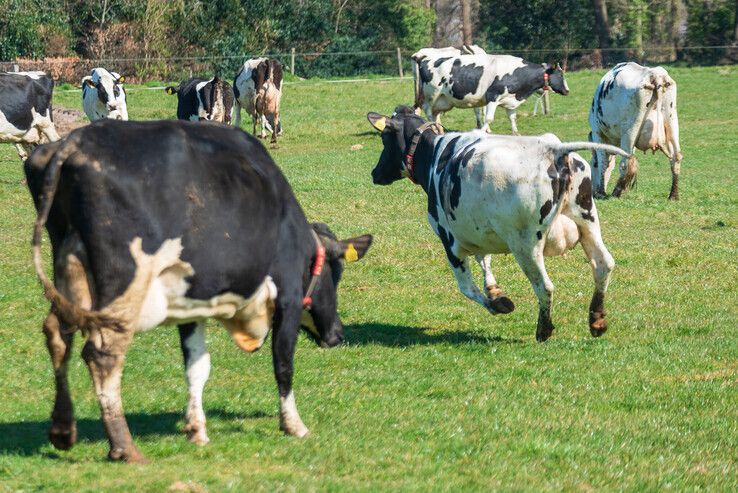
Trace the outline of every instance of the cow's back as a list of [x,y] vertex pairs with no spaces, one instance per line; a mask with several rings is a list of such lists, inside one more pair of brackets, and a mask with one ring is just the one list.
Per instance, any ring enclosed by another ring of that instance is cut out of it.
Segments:
[[275,257],[279,223],[283,211],[294,199],[285,179],[259,142],[239,130],[219,125],[170,121],[148,122],[121,122],[102,120],[74,132],[62,145],[41,146],[26,163],[29,186],[35,198],[40,195],[43,170],[58,149],[75,141],[76,149],[64,162],[57,192],[48,225],[52,242],[64,241],[64,227],[77,233],[87,252],[95,252],[88,260],[96,291],[96,307],[104,306],[121,294],[133,278],[135,267],[129,249],[134,238],[141,237],[145,253],[155,252],[166,239],[182,238],[182,259],[191,264],[195,272],[187,296],[196,299],[208,299],[226,291],[248,297],[262,283]]
[[51,114],[51,104],[53,89],[53,81],[46,75],[39,73],[32,76],[19,73],[0,73],[0,111],[10,124],[19,129],[26,130],[32,125],[34,117],[30,110],[32,109],[38,113],[45,114],[47,109]]

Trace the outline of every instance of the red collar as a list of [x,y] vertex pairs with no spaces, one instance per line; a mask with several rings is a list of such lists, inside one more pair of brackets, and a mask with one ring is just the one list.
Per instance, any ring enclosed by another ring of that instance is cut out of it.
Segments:
[[412,183],[417,184],[417,182],[414,177],[414,155],[421,137],[426,130],[430,128],[437,135],[442,135],[444,132],[443,128],[440,124],[433,122],[426,122],[419,126],[416,130],[412,137],[410,145],[404,159],[405,168],[408,174],[408,178]]
[[325,248],[315,232],[311,231],[316,243],[316,251],[311,270],[311,278],[303,300],[303,309],[310,309],[313,301],[312,298],[312,294],[323,269],[326,255]]
[[550,89],[549,82],[549,74],[545,72],[544,73],[543,78],[544,76],[544,81],[543,90],[546,91]]

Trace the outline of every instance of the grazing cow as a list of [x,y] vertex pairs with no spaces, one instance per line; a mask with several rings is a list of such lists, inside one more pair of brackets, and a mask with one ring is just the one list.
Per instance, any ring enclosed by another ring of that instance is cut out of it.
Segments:
[[[477,45],[463,45],[462,47],[424,48],[416,52],[411,56],[414,81],[414,92],[415,98],[414,107],[417,114],[423,106],[424,98],[422,87],[422,79],[431,80],[433,76],[431,72],[433,65],[443,63],[438,61],[459,55],[468,54],[478,54],[485,55],[486,53],[482,48]],[[474,108],[478,128],[482,126],[483,117],[481,108]],[[422,70],[424,76],[420,76]]]
[[[133,461],[141,460],[126,423],[120,393],[124,357],[135,333],[164,324],[179,325],[190,397],[186,431],[195,443],[207,443],[202,405],[202,391],[209,374],[210,360],[205,344],[204,319],[211,318],[221,321],[239,347],[249,352],[259,349],[272,328],[272,354],[280,401],[280,426],[286,433],[300,437],[309,433],[298,414],[292,389],[293,357],[300,325],[320,344],[330,347],[343,341],[343,327],[336,310],[336,291],[344,260],[359,260],[372,243],[370,234],[338,242],[325,225],[310,226],[285,177],[258,140],[235,128],[178,121],[122,122],[104,119],[74,131],[63,141],[39,147],[25,163],[26,178],[38,212],[33,242],[34,264],[52,308],[43,326],[56,377],[57,393],[49,436],[56,448],[69,449],[76,439],[76,426],[65,372],[75,328],[87,337],[81,353],[89,368],[102,411],[102,418],[110,444],[109,458]],[[45,224],[51,241],[55,278],[53,283],[45,276],[39,242]]]
[[43,72],[35,71],[33,72],[6,72],[0,73],[0,143],[11,143],[15,144],[19,156],[23,161],[28,157],[28,153],[33,146],[40,144],[44,136],[50,143],[59,139],[52,118],[52,106],[53,80]]
[[551,89],[560,94],[567,95],[569,90],[560,66],[550,67],[545,64],[535,64],[514,56],[480,54],[482,55],[461,55],[445,58],[439,58],[425,70],[421,69],[419,73],[421,81],[423,108],[428,119],[440,122],[440,114],[455,107],[468,108],[485,106],[485,122],[481,130],[488,131],[493,121],[496,108],[499,104],[506,109],[511,125],[513,134],[519,135],[516,123],[516,110],[526,99],[539,90]]
[[[590,140],[619,146],[632,153],[635,149],[656,151],[661,150],[670,160],[672,175],[672,183],[669,200],[678,200],[678,183],[682,157],[679,141],[679,128],[677,112],[677,85],[663,67],[650,68],[641,66],[633,62],[616,64],[601,80],[595,92],[589,115],[591,129]],[[596,197],[605,197],[607,185],[614,166],[615,156],[608,156],[604,150],[593,151],[593,179]],[[612,196],[618,197],[635,183],[637,168],[636,157],[622,158],[619,165],[619,179]]]
[[[493,314],[511,312],[515,306],[498,285],[491,270],[491,254],[512,253],[531,283],[540,303],[536,339],[544,342],[552,333],[551,308],[553,285],[546,272],[543,257],[563,254],[580,242],[593,270],[595,289],[590,305],[589,322],[591,335],[599,336],[606,331],[604,300],[614,262],[601,237],[597,211],[593,201],[588,163],[573,151],[577,149],[603,148],[615,153],[627,154],[611,146],[586,142],[563,143],[553,134],[529,137],[489,135],[481,131],[436,135],[443,130],[435,123],[426,122],[409,108],[398,108],[392,118],[369,112],[368,119],[381,133],[384,148],[372,175],[374,184],[387,185],[406,176],[420,185],[428,195],[428,220],[441,241],[461,292]],[[475,255],[483,270],[486,296],[482,294],[472,278],[468,260],[469,255]]]
[[234,98],[234,94],[230,84],[216,76],[212,79],[194,78],[182,81],[178,87],[171,86],[164,88],[168,95],[177,94],[178,98],[177,115],[179,120],[202,121],[213,121],[230,124]]
[[239,127],[241,108],[245,108],[247,113],[252,116],[253,134],[256,135],[257,122],[261,123],[261,130],[260,137],[265,139],[267,130],[271,132],[271,142],[276,144],[277,136],[282,134],[279,111],[281,101],[283,76],[282,65],[276,60],[263,57],[247,60],[237,74],[234,81],[235,105],[235,118],[234,125]]
[[85,76],[82,80],[82,90],[83,108],[90,121],[106,118],[122,120],[128,120],[126,93],[123,85],[124,77],[115,72],[110,72],[102,67],[93,69],[90,76]]

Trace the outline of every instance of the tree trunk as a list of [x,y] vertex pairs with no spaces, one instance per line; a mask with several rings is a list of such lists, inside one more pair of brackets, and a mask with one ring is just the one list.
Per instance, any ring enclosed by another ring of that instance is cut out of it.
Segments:
[[438,0],[435,2],[436,14],[436,28],[433,41],[433,47],[454,46],[459,46],[464,42],[462,34],[462,15],[459,0]]
[[733,40],[734,44],[738,42],[738,0],[736,0],[735,5],[735,14],[734,21],[733,36]]
[[604,0],[592,0],[592,5],[594,12],[597,32],[599,40],[599,46],[602,51],[602,56],[603,64],[607,65],[610,57],[609,48],[610,48],[611,38],[609,23],[608,18],[607,7]]
[[462,29],[463,43],[467,45],[473,44],[472,36],[472,32],[471,9],[470,0],[461,0],[462,18]]

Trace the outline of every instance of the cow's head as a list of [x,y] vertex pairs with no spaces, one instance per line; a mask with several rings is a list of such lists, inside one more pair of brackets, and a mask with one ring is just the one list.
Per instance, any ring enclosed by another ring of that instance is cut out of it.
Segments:
[[344,338],[343,326],[337,312],[337,290],[343,270],[344,262],[351,262],[361,259],[372,244],[373,237],[368,234],[344,240],[338,240],[334,233],[324,223],[313,223],[312,227],[325,249],[325,263],[321,274],[311,295],[312,301],[309,308],[304,310],[300,324],[315,341],[325,347],[332,347],[342,342]]
[[548,76],[549,86],[556,92],[562,95],[566,96],[569,92],[569,88],[564,76],[564,72],[559,63],[554,66],[546,66],[545,71]]
[[412,108],[401,106],[396,108],[392,116],[386,116],[373,112],[367,113],[367,118],[374,128],[381,132],[383,147],[378,163],[372,171],[373,184],[388,185],[407,176],[404,161],[405,152],[415,132],[426,121],[421,117],[415,114]]
[[119,74],[102,69],[94,69],[92,77],[86,77],[84,82],[88,87],[96,89],[98,101],[110,112],[115,112],[120,109],[121,105],[125,104],[125,91],[122,85],[125,78]]

